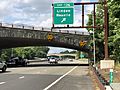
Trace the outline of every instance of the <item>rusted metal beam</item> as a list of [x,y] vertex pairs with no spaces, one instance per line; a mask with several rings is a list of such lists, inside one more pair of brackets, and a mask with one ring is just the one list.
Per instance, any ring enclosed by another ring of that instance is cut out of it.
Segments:
[[54,27],[54,8],[52,4],[52,27]]
[[67,27],[52,27],[52,29],[59,29],[72,28],[103,28],[103,26],[76,26],[72,27],[74,26],[71,26]]
[[[89,5],[92,4],[101,4],[105,2],[80,2],[78,3],[74,3],[74,5],[80,5],[84,4],[88,5],[89,3]],[[53,3],[52,6],[54,5]]]
[[95,3],[94,5],[93,13],[94,17],[94,26],[96,26],[96,18],[95,7]]
[[90,4],[101,4],[103,2],[81,2],[79,3],[74,3],[74,5],[78,5],[87,4],[85,5]]
[[82,27],[84,27],[84,4],[82,4]]

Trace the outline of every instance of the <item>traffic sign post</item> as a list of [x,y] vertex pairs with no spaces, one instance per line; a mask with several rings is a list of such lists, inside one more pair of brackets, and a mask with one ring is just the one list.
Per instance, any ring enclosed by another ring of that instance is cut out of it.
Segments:
[[72,3],[55,3],[54,6],[54,24],[73,24],[74,17],[73,12],[74,14],[74,9],[73,8],[74,4]]
[[110,76],[109,83],[111,84],[113,81],[113,69],[110,69]]

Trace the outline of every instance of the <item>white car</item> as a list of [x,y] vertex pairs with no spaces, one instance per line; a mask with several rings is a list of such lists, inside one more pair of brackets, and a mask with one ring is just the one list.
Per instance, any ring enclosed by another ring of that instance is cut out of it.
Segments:
[[58,62],[58,60],[56,58],[52,57],[53,58],[49,58],[49,63],[51,64],[55,63],[56,65]]
[[2,70],[2,72],[5,72],[7,68],[7,66],[4,62],[0,61],[0,70]]

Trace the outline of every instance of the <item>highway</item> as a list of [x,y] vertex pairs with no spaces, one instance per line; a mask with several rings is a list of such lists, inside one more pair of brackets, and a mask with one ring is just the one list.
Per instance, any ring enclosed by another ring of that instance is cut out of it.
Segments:
[[4,73],[0,72],[0,90],[94,90],[94,86],[93,83],[91,79],[88,75],[88,66],[41,66],[33,67],[28,66],[30,67],[12,67],[7,69],[7,72]]
[[[59,60],[57,65],[66,65],[79,64],[88,64],[88,60],[86,59],[81,60],[77,60],[73,59],[73,61],[71,61],[68,59],[64,60]],[[42,61],[39,59],[35,60],[31,60],[29,62],[31,63],[28,64],[29,66],[34,65],[50,65],[50,64],[47,60],[43,61]]]

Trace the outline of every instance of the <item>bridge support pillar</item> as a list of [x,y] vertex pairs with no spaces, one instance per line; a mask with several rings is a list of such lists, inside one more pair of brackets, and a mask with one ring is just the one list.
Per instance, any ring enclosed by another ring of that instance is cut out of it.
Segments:
[[79,59],[80,57],[80,51],[78,51],[75,57],[75,59]]
[[1,48],[0,51],[0,57],[1,59],[2,50]]

